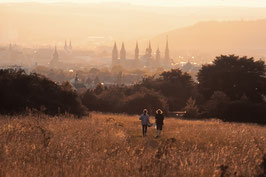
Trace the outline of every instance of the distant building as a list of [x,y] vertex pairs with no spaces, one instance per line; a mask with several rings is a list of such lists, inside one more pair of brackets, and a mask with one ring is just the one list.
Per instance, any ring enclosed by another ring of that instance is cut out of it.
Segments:
[[165,66],[165,67],[169,67],[171,64],[170,54],[169,50],[168,41],[168,37],[167,35],[166,44],[165,53],[164,62],[163,62]]
[[160,50],[158,46],[156,53],[156,62],[157,66],[160,66],[161,65],[161,61]]
[[138,62],[139,62],[139,51],[138,42],[136,43],[135,54],[135,61]]
[[69,81],[72,86],[73,89],[76,90],[87,89],[86,85],[78,78],[78,74],[76,74],[75,78],[74,78],[70,80]]
[[118,55],[118,51],[117,47],[116,42],[115,42],[112,52],[112,65],[115,66],[113,65],[118,65],[119,64]]
[[125,47],[123,42],[122,45],[120,52],[120,59],[123,63],[124,60],[126,60],[126,52]]
[[65,43],[64,48],[65,52],[70,53],[72,52],[72,44],[70,39],[69,44],[70,45],[67,45],[67,41],[65,39]]
[[161,55],[159,47],[158,48],[156,52],[156,56],[154,58],[152,51],[151,43],[150,41],[148,46],[149,47],[147,47],[144,55],[140,56],[139,51],[138,43],[136,43],[134,59],[127,59],[126,56],[126,51],[125,46],[123,41],[122,46],[120,52],[120,58],[118,55],[118,51],[116,42],[115,41],[114,46],[112,52],[112,66],[120,65],[126,68],[138,68],[143,67],[154,68],[158,67],[169,68],[171,67],[171,61],[168,43],[168,39],[167,37],[166,43],[165,54],[164,59],[161,59]]
[[51,59],[50,65],[54,67],[57,66],[58,66],[59,62],[59,56],[57,51],[57,47],[55,46],[54,52],[52,56],[52,61]]

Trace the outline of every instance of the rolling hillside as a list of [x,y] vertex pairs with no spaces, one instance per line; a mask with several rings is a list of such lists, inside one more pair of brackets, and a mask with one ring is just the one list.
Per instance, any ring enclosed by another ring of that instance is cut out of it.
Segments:
[[67,115],[54,118],[42,115],[18,116],[14,117],[0,116],[0,155],[1,159],[0,164],[0,176],[117,176],[147,176],[151,177],[160,176],[211,176],[215,177],[222,176],[254,176],[263,175],[265,164],[266,131],[265,127],[249,124],[224,123],[216,120],[204,121],[193,121],[179,120],[172,118],[166,119],[162,137],[155,139],[156,131],[153,127],[148,129],[148,136],[144,138],[141,135],[141,126],[137,116],[118,115],[108,114],[93,113],[88,117],[77,120],[72,117]]
[[253,56],[259,58],[266,56],[266,20],[258,20],[256,21],[213,21],[201,22],[191,26],[170,31],[159,35],[154,38],[153,43],[158,43],[164,46],[166,36],[169,35],[169,43],[171,47],[171,51],[173,56],[184,55],[194,55],[196,56],[208,54],[207,56],[211,56],[211,57],[222,54],[232,54]]

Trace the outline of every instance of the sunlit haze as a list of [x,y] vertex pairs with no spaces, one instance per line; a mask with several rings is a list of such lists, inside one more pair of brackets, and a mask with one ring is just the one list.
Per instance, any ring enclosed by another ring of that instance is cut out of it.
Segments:
[[80,49],[92,52],[99,57],[110,59],[113,46],[117,41],[117,47],[121,49],[123,41],[128,58],[133,58],[136,41],[138,41],[140,53],[144,54],[150,40],[152,51],[156,52],[157,47],[164,51],[167,35],[169,39],[169,45],[171,56],[177,61],[197,56],[196,61],[202,58],[207,61],[214,56],[223,53],[235,53],[241,55],[247,55],[262,58],[266,56],[265,52],[266,40],[266,0],[148,0],[65,0],[0,0],[0,45],[7,46],[10,44],[17,44],[25,47],[36,48],[48,47],[52,48],[56,45],[60,51],[66,43],[72,42],[73,49]]
[[255,7],[259,7],[266,6],[266,1],[264,0],[1,0],[0,2],[40,2],[44,3],[55,2],[62,2],[83,3],[88,3],[109,2],[119,2],[135,4],[149,5],[162,6],[238,6]]

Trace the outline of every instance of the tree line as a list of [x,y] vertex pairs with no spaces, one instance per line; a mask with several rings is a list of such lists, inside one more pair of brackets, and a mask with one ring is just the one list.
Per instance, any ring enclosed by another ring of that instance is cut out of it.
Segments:
[[35,74],[26,75],[23,71],[3,70],[0,71],[0,93],[1,98],[0,109],[0,113],[4,114],[12,112],[21,112],[27,108],[33,108],[39,110],[43,107],[46,107],[44,112],[52,115],[67,112],[74,114],[80,115],[84,114],[86,110],[116,113],[139,114],[143,108],[147,108],[152,115],[157,108],[162,108],[166,115],[170,112],[179,111],[181,110],[186,111],[185,117],[194,119],[207,118],[219,118],[228,121],[266,123],[266,85],[265,64],[262,60],[256,61],[252,58],[235,56],[236,55],[222,55],[215,58],[212,64],[203,65],[197,75],[198,82],[195,82],[189,74],[178,69],[163,72],[159,75],[144,78],[141,82],[131,86],[122,86],[116,85],[108,87],[100,84],[93,90],[89,89],[84,93],[79,95],[72,89],[70,84],[66,82],[61,85],[56,84],[43,76]]

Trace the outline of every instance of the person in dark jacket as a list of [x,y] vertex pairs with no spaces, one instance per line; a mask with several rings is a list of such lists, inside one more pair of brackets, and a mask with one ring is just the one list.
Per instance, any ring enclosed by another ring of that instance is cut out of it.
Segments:
[[156,112],[155,118],[156,120],[157,132],[157,136],[155,137],[160,137],[161,132],[162,130],[162,126],[163,128],[164,122],[163,124],[164,118],[163,111],[160,109],[159,108]]

